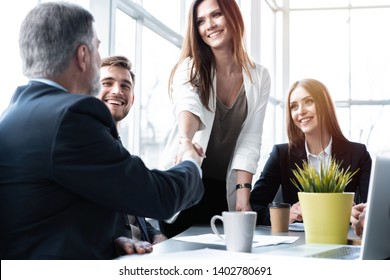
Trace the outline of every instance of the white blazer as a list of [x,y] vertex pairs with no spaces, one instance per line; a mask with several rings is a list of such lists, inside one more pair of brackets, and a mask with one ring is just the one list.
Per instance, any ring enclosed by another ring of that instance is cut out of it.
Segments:
[[[270,77],[268,70],[257,63],[255,68],[250,69],[253,84],[247,74],[243,69],[243,78],[248,107],[248,113],[244,122],[228,167],[226,180],[227,182],[227,202],[230,211],[235,210],[236,198],[236,169],[243,170],[255,174],[260,157],[260,152],[262,141],[263,124],[271,86]],[[216,95],[211,95],[209,102],[210,111],[205,108],[202,104],[197,90],[189,82],[190,59],[188,58],[180,64],[176,71],[173,81],[172,88],[172,100],[175,119],[174,125],[168,136],[167,142],[163,152],[160,164],[160,169],[167,169],[173,166],[179,149],[179,143],[178,126],[177,122],[180,112],[184,111],[188,111],[200,118],[201,126],[194,136],[193,141],[199,143],[206,152],[214,120],[216,104]],[[216,79],[214,74],[213,85],[214,92],[216,92]]]

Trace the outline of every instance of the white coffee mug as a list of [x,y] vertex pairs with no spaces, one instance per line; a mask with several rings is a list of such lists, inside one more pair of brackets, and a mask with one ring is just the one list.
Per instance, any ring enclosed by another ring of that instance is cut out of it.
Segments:
[[[210,222],[211,226],[213,232],[226,241],[226,247],[228,251],[245,252],[251,252],[252,250],[253,237],[256,225],[257,213],[252,211],[222,211],[222,216],[218,215],[213,216]],[[221,220],[223,223],[225,238],[219,233],[215,225],[216,220]]]

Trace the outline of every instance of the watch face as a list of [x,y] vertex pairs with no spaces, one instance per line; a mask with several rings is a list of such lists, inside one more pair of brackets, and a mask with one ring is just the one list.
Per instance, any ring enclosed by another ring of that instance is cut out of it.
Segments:
[[244,188],[247,188],[252,189],[252,185],[250,183],[246,183],[244,184],[237,184],[236,186],[236,190]]

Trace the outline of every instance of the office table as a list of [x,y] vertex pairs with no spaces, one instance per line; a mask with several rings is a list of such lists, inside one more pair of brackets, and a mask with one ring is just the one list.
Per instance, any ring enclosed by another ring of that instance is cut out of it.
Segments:
[[[364,279],[372,277],[372,270],[378,275],[387,275],[388,269],[385,262],[380,261],[374,262],[368,262],[342,261],[335,259],[307,258],[301,255],[302,249],[301,245],[305,245],[305,235],[303,231],[289,231],[278,235],[294,237],[300,237],[293,243],[280,244],[252,248],[252,253],[243,253],[226,251],[226,246],[182,241],[171,239],[155,245],[152,253],[141,255],[130,255],[119,257],[120,262],[115,262],[116,268],[123,275],[136,275],[134,270],[162,270],[168,275],[173,275],[177,278],[186,279],[279,279],[295,278],[299,279],[324,278],[351,278]],[[193,226],[176,237],[193,236],[212,233],[210,226]],[[266,226],[256,226],[255,235],[271,235],[271,228]],[[348,236],[350,240],[359,240],[350,228]],[[178,274],[169,274],[168,271],[173,271]],[[193,275],[189,278],[184,275]],[[183,272],[192,272],[187,274]]]
[[[226,250],[226,246],[224,245],[206,244],[189,242],[179,241],[172,238],[159,244],[154,245],[153,250],[153,254],[161,254],[180,251],[187,250],[193,250],[207,248],[215,249]],[[304,232],[288,231],[290,232],[274,234],[276,235],[289,236],[299,236],[299,239],[295,242],[291,244],[281,244],[274,246],[257,247],[253,248],[252,253],[257,253],[266,252],[276,248],[279,249],[286,246],[291,246],[300,245],[305,243],[304,238]],[[213,233],[210,226],[193,226],[187,230],[177,236],[201,235],[199,234]],[[271,235],[271,228],[266,226],[257,226],[255,232],[256,235]],[[220,232],[223,232],[222,226],[218,227]]]
[[[163,258],[165,254],[185,251],[198,250],[207,248],[226,251],[226,245],[208,244],[182,241],[172,238],[153,246],[153,253],[142,255],[133,255],[120,257],[120,259],[127,258],[138,258],[145,259],[159,257]],[[291,236],[300,237],[293,243],[285,243],[274,245],[255,247],[252,250],[252,254],[257,254],[268,253],[274,250],[279,250],[293,246],[296,246],[305,244],[305,235],[303,231],[291,231],[283,233],[272,234],[270,226],[257,226],[255,230],[255,235],[272,235]],[[212,233],[211,227],[207,225],[202,226],[193,226],[177,236],[177,237],[186,236],[191,236],[203,234]],[[349,230],[349,238],[356,239],[356,237],[352,229]],[[218,230],[223,234],[223,229],[222,225],[218,225]]]

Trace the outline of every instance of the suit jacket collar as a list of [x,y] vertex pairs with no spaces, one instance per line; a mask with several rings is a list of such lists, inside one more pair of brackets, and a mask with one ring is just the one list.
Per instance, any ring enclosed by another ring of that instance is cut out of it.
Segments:
[[68,90],[64,88],[64,87],[53,81],[48,79],[41,78],[37,78],[35,79],[31,79],[30,81],[43,83],[50,86],[57,88],[64,91],[68,92]]

